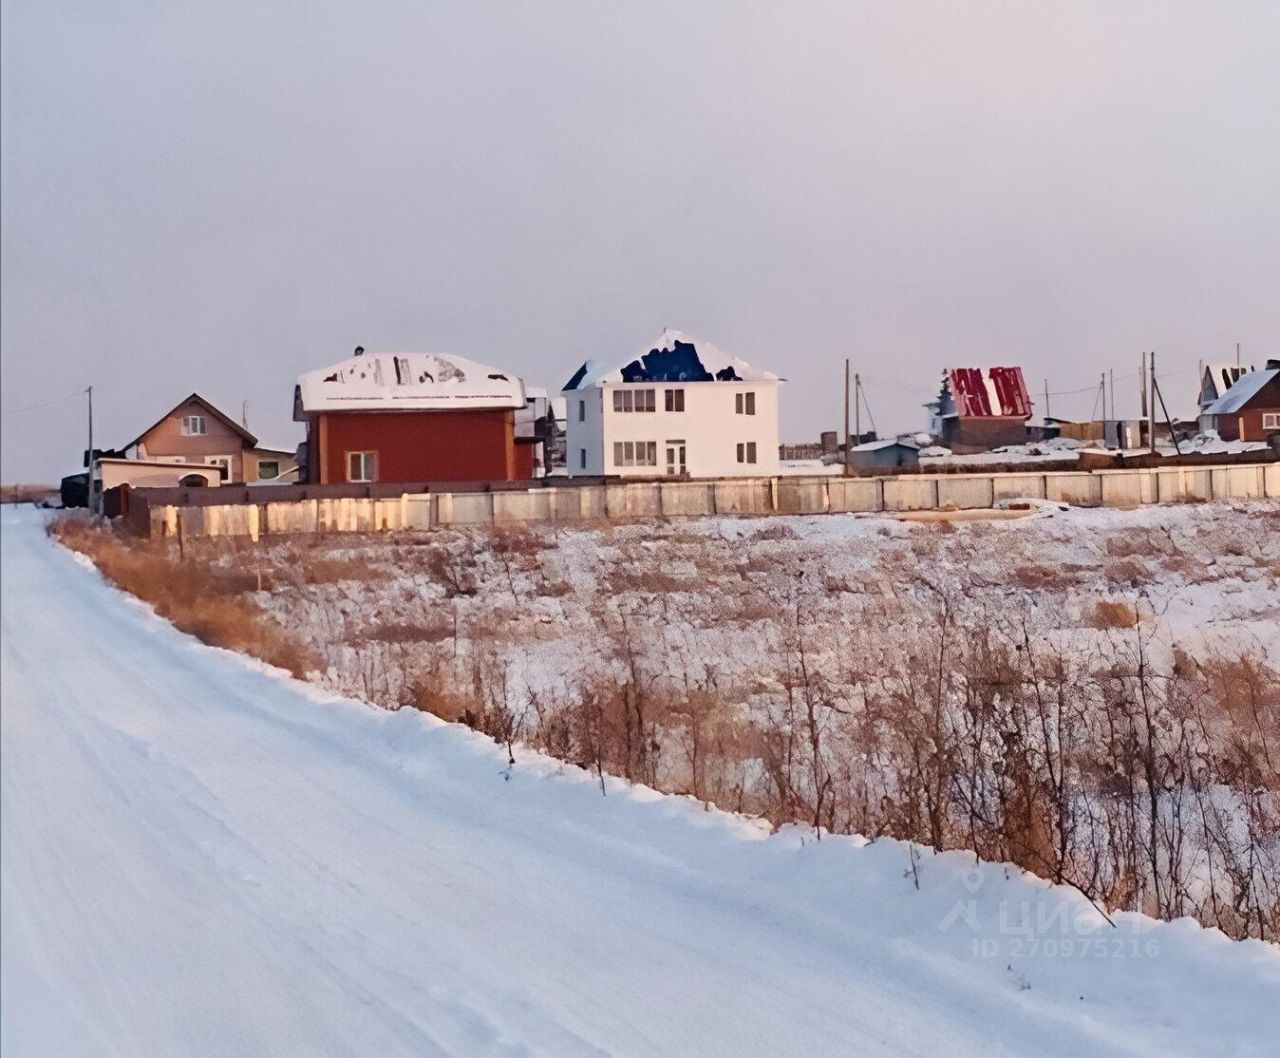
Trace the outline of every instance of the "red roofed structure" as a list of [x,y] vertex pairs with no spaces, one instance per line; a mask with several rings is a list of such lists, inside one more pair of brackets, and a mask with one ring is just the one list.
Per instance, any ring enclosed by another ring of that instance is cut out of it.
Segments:
[[933,428],[942,444],[959,454],[987,451],[1005,445],[1026,443],[1026,422],[1032,414],[1032,406],[1021,367],[991,367],[987,368],[952,368],[945,373],[939,398],[929,406],[934,412]]

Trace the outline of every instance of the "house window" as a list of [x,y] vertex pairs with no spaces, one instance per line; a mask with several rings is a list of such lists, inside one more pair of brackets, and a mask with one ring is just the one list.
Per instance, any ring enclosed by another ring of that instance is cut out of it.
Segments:
[[578,422],[584,422],[586,409],[584,399],[580,399],[578,403]]
[[278,460],[258,460],[258,480],[271,480],[279,477],[280,473],[280,466]]
[[746,392],[740,392],[735,394],[735,414],[755,415],[755,394],[753,390]]
[[656,406],[655,389],[614,389],[613,394],[613,408],[615,412],[656,412]]
[[352,482],[373,482],[377,480],[377,452],[373,451],[347,452],[347,481]]
[[182,417],[181,430],[183,436],[198,436],[207,434],[205,417],[201,415],[191,415]]
[[657,466],[657,446],[655,441],[647,441],[631,442],[614,442],[614,466],[619,467],[644,466]]
[[748,442],[746,443],[738,443],[736,447],[737,453],[737,462],[741,464],[755,464],[757,461],[757,442]]
[[579,465],[580,469],[585,470],[587,465],[587,453],[585,449],[579,449]]
[[668,389],[664,391],[665,403],[665,410],[668,412],[682,412],[685,410],[684,393],[684,389]]
[[230,476],[232,458],[228,456],[209,456],[204,459],[205,465],[216,466],[220,468],[220,479],[227,480]]
[[1262,428],[1265,430],[1280,429],[1280,413],[1268,413],[1264,412],[1262,415]]

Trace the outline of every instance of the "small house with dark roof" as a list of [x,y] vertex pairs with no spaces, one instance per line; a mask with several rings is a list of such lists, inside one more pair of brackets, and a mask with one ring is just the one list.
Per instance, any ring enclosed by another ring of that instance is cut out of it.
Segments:
[[1252,442],[1265,441],[1273,435],[1280,434],[1280,360],[1269,360],[1265,369],[1243,374],[1228,388],[1222,396],[1204,408],[1198,423],[1202,430],[1214,429],[1223,440]]
[[655,342],[622,363],[587,361],[571,376],[562,391],[567,403],[566,470],[570,476],[681,477],[773,476],[779,472],[778,390],[782,379],[708,343],[668,329]]

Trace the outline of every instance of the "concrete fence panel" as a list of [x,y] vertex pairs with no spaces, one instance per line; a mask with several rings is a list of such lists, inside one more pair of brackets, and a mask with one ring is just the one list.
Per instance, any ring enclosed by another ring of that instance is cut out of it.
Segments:
[[1148,472],[1138,470],[1134,471],[1098,471],[1101,505],[1112,507],[1138,506],[1150,501],[1145,499],[1149,491],[1144,485],[1144,478]]
[[825,513],[830,509],[827,483],[824,479],[780,478],[777,483],[777,512],[789,514],[808,514]]
[[608,484],[604,486],[607,518],[651,517],[659,517],[663,514],[661,490],[659,483],[643,482],[627,484]]
[[883,507],[883,478],[855,478],[833,477],[827,482],[827,488],[831,513],[868,513],[881,511]]
[[494,523],[520,523],[538,520],[539,515],[535,508],[532,495],[526,491],[499,491],[491,494],[493,518]]
[[[1255,499],[1264,497],[1262,466],[1234,466],[1215,471],[1214,485],[1215,497],[1235,499]],[[1218,492],[1219,479],[1222,484],[1222,493]],[[1216,478],[1219,473],[1222,479]]]
[[770,479],[745,479],[741,480],[722,480],[712,483],[713,491],[713,507],[716,512],[729,514],[759,514],[770,513],[773,508],[773,487]]
[[997,474],[991,476],[992,492],[992,505],[999,502],[1025,499],[1046,499],[1045,477],[1039,474]]
[[579,509],[582,518],[594,520],[605,519],[608,515],[607,490],[605,486],[585,486],[577,490],[579,494]]
[[1280,498],[1280,463],[1273,463],[1262,466],[1264,494],[1267,498]]
[[715,487],[713,482],[693,481],[689,482],[663,482],[659,484],[660,505],[663,516],[706,516],[716,513],[715,498]]
[[994,477],[966,476],[938,478],[936,482],[938,506],[944,508],[969,509],[986,509],[994,506]]
[[427,530],[433,527],[434,523],[433,517],[434,497],[429,494],[407,494],[402,497],[403,510],[402,521],[403,528],[413,530]]
[[902,511],[935,509],[939,506],[938,497],[938,479],[914,476],[887,477],[883,480],[884,494],[884,509],[890,511]]
[[460,525],[491,524],[494,519],[494,493],[449,493],[440,495],[439,516],[441,524],[456,526]]
[[1068,472],[1044,475],[1045,499],[1080,506],[1099,506],[1102,502],[1100,478],[1096,474],[1088,472]]

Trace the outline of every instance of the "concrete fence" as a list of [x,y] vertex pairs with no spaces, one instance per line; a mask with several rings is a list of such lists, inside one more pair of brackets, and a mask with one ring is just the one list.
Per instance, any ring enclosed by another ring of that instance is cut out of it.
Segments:
[[395,498],[331,498],[187,507],[160,505],[150,507],[146,524],[151,537],[247,537],[256,540],[262,535],[425,530],[439,527],[706,516],[717,514],[802,514],[890,512],[944,509],[981,509],[1020,499],[1059,501],[1078,506],[1132,507],[1145,504],[1240,499],[1280,498],[1280,463],[1040,473],[1009,473],[861,478],[793,477],[643,482],[536,488],[514,491],[407,493]]

